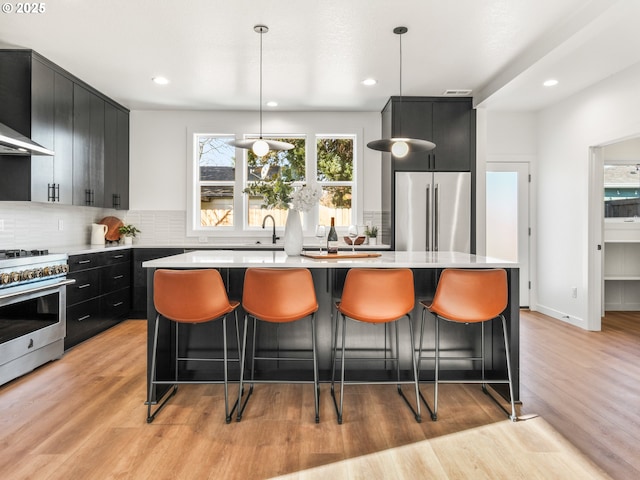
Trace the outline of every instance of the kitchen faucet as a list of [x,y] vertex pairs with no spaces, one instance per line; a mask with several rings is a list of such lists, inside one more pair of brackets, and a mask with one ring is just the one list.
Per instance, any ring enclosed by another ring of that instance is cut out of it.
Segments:
[[275,220],[273,216],[271,215],[267,215],[263,218],[262,227],[264,229],[266,224],[266,220],[269,218],[271,219],[273,226],[272,239],[272,243],[276,245],[276,241],[278,238],[276,235]]

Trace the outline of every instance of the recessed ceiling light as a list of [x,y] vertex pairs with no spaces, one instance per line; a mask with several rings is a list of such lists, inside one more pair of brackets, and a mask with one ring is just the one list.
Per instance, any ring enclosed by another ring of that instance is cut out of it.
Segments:
[[160,76],[156,77],[153,77],[152,80],[155,83],[159,85],[165,85],[169,83],[169,81],[167,78]]
[[372,78],[368,78],[362,81],[362,83],[363,85],[368,86],[372,86],[377,84],[377,80],[376,80]]
[[558,80],[554,79],[551,79],[547,80],[542,84],[546,87],[556,86],[559,83]]
[[277,107],[278,105],[279,104],[275,101],[270,101],[265,104],[269,107]]

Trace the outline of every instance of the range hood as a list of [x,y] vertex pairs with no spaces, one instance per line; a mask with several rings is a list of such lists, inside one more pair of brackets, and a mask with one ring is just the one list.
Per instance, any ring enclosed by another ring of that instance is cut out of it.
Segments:
[[24,156],[37,155],[44,155],[53,156],[54,152],[38,144],[2,123],[0,123],[0,155],[20,155]]

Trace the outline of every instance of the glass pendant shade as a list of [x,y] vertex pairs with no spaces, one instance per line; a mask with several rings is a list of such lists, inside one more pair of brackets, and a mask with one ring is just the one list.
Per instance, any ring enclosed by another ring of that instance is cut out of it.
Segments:
[[394,142],[391,148],[391,153],[395,156],[401,158],[406,156],[409,151],[409,147],[407,143],[403,140],[396,140],[398,141]]
[[259,139],[254,142],[251,149],[252,149],[253,153],[258,157],[262,157],[268,153],[269,151],[269,146],[265,140]]

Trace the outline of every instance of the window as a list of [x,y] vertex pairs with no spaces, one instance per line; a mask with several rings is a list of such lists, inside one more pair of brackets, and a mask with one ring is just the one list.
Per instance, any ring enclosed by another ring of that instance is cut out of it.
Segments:
[[[271,151],[263,157],[257,157],[251,150],[247,150],[247,177],[246,188],[252,190],[248,195],[248,207],[247,226],[252,227],[258,227],[262,225],[263,219],[267,214],[274,217],[276,226],[284,226],[286,221],[288,200],[295,188],[303,185],[306,179],[306,161],[305,138],[271,138],[275,140],[290,143],[294,145],[293,149],[285,151]],[[268,204],[268,208],[263,208],[264,203]]]
[[235,176],[235,148],[228,143],[234,136],[196,135],[197,177],[196,181],[200,207],[199,228],[218,227],[234,227],[234,198]]
[[353,206],[354,198],[354,137],[348,137],[338,138],[334,137],[318,137],[316,142],[317,170],[317,180],[324,190],[319,209],[319,224],[328,225],[331,217],[335,217],[337,226],[344,226],[356,223]]
[[604,165],[604,204],[605,218],[618,217],[631,218],[640,216],[640,164],[632,163],[624,163],[613,163]]
[[356,135],[315,135],[312,141],[307,141],[307,137],[294,135],[273,136],[264,138],[292,143],[294,148],[287,151],[269,152],[265,157],[256,157],[251,150],[237,149],[229,144],[237,136],[230,134],[219,134],[190,132],[193,153],[189,168],[189,195],[187,236],[241,235],[249,231],[262,231],[263,218],[267,215],[273,215],[277,228],[283,228],[286,222],[288,202],[293,192],[311,180],[315,180],[324,191],[318,206],[302,216],[303,225],[308,235],[312,235],[316,224],[329,225],[331,217],[335,217],[337,226],[346,226],[357,222],[355,159]]

